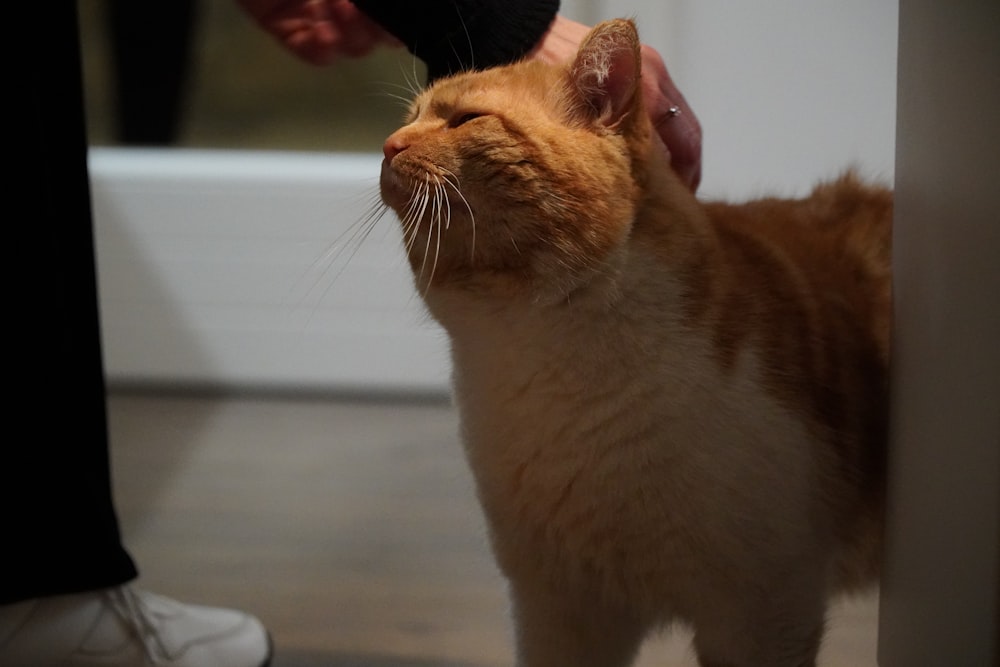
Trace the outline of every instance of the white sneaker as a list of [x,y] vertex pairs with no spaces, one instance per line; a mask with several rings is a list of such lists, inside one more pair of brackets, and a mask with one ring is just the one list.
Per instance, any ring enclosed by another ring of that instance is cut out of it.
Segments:
[[157,665],[175,667],[265,667],[270,663],[271,647],[267,632],[256,618],[238,611],[182,604],[166,598],[125,586],[92,593],[42,598],[0,607],[0,664],[4,667],[134,667]]

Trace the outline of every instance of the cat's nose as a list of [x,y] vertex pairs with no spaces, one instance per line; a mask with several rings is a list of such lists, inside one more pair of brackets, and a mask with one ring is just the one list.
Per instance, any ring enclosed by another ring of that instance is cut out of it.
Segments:
[[407,149],[408,143],[401,137],[397,134],[392,134],[385,142],[383,146],[383,153],[386,160],[390,161],[401,152]]

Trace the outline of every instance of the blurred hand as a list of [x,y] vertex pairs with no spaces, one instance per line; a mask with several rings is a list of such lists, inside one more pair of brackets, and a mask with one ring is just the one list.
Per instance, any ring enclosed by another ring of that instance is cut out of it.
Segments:
[[329,64],[339,57],[358,57],[366,55],[379,46],[400,46],[399,42],[359,10],[348,0],[237,0],[239,5],[267,32],[298,57],[317,65]]
[[[319,65],[327,64],[341,57],[357,57],[365,55],[381,45],[400,46],[398,41],[354,6],[349,0],[236,0],[255,21],[289,50],[304,60]],[[670,159],[673,169],[693,191],[697,189],[701,175],[701,148],[702,136],[700,124],[684,98],[673,82],[659,53],[647,45],[642,45],[642,89],[647,111]],[[558,15],[529,57],[559,65],[573,58],[590,27]]]
[[[701,176],[701,161],[702,133],[700,123],[682,95],[673,82],[659,52],[644,44],[641,49],[642,63],[642,90],[646,109],[671,161],[674,170],[693,192],[698,188]],[[589,31],[589,27],[558,15],[530,57],[545,62],[559,64],[572,59]],[[680,113],[670,112],[675,107]]]

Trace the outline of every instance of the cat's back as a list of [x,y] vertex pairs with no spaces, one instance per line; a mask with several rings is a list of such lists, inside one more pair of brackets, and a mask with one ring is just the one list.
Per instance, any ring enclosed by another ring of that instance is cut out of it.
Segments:
[[891,245],[892,191],[886,188],[863,181],[850,170],[835,180],[821,183],[806,197],[795,199],[768,197],[737,204],[710,202],[705,207],[716,230],[723,234],[727,243],[771,247],[774,251],[786,253],[790,259],[829,270],[841,262],[843,267],[859,265],[875,280],[888,279]]
[[800,339],[809,342],[816,327],[832,327],[842,335],[866,339],[877,346],[880,357],[887,362],[889,350],[889,319],[891,299],[891,233],[893,197],[890,189],[863,182],[851,171],[837,179],[820,184],[806,197],[798,199],[764,198],[740,204],[710,203],[705,206],[722,257],[711,274],[708,290],[723,302],[717,312],[727,312],[735,319],[742,313],[745,324],[768,327],[776,331],[799,328]]

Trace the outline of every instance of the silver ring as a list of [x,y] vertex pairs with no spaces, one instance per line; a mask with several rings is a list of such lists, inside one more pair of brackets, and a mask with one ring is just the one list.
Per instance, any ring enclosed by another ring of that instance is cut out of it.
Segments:
[[673,105],[668,108],[667,113],[670,118],[674,118],[682,114],[682,110],[678,105]]

